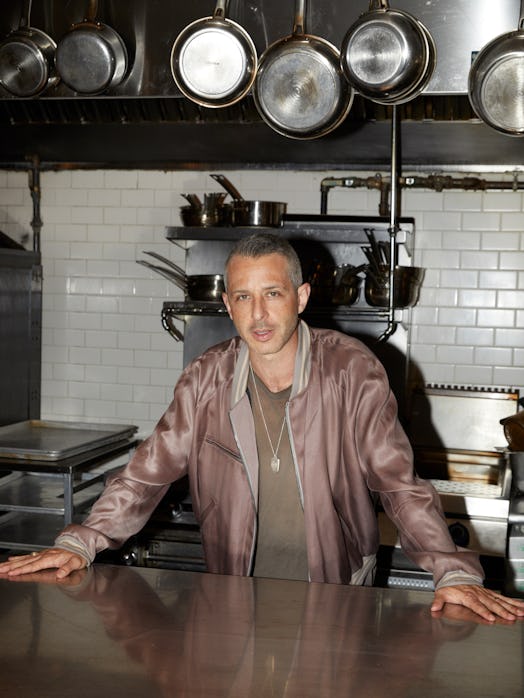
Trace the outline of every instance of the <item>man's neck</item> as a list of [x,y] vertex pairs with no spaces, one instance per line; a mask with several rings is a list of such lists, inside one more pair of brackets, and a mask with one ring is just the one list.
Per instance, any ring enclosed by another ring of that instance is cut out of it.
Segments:
[[277,393],[289,387],[293,383],[294,367],[294,358],[284,359],[278,356],[272,356],[266,357],[258,355],[255,357],[251,357],[250,360],[253,370],[271,392]]

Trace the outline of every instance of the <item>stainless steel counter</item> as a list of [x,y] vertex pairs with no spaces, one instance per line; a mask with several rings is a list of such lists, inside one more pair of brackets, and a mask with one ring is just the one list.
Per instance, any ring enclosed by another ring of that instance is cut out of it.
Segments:
[[86,698],[215,696],[263,698],[267,696],[371,698],[470,698],[522,698],[524,623],[479,625],[462,609],[450,607],[443,618],[432,618],[429,609],[432,593],[218,576],[200,573],[96,565],[61,584],[54,583],[53,576],[42,572],[37,581],[0,581],[0,694],[25,698],[79,697]]

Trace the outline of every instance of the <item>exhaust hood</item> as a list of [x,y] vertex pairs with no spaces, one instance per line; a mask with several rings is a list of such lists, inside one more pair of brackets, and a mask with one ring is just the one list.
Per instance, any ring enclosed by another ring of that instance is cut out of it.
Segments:
[[[129,54],[128,70],[121,83],[98,96],[77,95],[60,80],[32,98],[16,98],[0,85],[0,167],[13,166],[36,154],[44,167],[66,162],[81,166],[206,168],[211,167],[347,168],[364,169],[389,167],[391,108],[370,102],[357,95],[345,123],[327,136],[309,141],[291,140],[272,131],[258,116],[251,94],[233,106],[216,109],[201,107],[180,94],[171,74],[170,53],[175,38],[190,22],[212,15],[216,0],[177,2],[172,0],[98,0],[97,19],[119,32]],[[495,36],[518,28],[520,0],[391,0],[390,6],[412,13],[426,25],[436,43],[437,61],[433,76],[419,98],[398,107],[402,128],[402,161],[405,168],[519,170],[523,161],[524,140],[500,134],[481,122],[473,112],[467,94],[468,75],[473,55]],[[295,0],[230,0],[227,16],[244,27],[253,40],[259,54],[270,44],[292,32]],[[306,31],[323,37],[339,47],[349,26],[369,7],[369,0],[308,0]],[[88,0],[42,0],[32,3],[30,25],[46,32],[56,42],[87,14]],[[0,10],[0,38],[19,27],[25,0],[3,0]]]

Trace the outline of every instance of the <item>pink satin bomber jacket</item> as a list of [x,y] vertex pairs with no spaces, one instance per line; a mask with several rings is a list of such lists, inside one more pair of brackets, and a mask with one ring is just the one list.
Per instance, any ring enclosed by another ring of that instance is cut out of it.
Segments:
[[[362,342],[336,331],[310,328],[301,320],[293,384],[286,412],[298,487],[304,511],[310,581],[347,584],[366,558],[377,553],[379,542],[377,519],[372,493],[378,495],[386,513],[398,529],[403,551],[418,565],[432,573],[436,587],[444,576],[469,583],[482,583],[483,571],[476,553],[457,547],[450,538],[438,495],[430,483],[414,474],[411,445],[397,418],[397,405],[382,364]],[[219,574],[249,575],[252,567],[257,524],[258,464],[253,419],[246,390],[249,362],[246,344],[237,337],[213,347],[185,368],[175,388],[174,398],[151,435],[137,449],[129,464],[108,479],[105,490],[82,525],[69,525],[57,538],[55,545],[82,554],[90,563],[102,549],[119,547],[143,527],[172,482],[188,473],[194,513],[200,526],[207,569]]]

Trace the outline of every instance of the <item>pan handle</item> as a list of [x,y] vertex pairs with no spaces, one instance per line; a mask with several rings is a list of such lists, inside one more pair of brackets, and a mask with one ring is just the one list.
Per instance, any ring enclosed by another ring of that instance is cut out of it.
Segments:
[[390,8],[389,4],[389,0],[370,0],[369,10],[370,12],[378,10],[389,10]]
[[210,176],[222,186],[231,196],[234,200],[238,201],[242,201],[244,200],[242,196],[236,188],[230,181],[228,178],[221,174],[210,174]]
[[86,21],[90,23],[95,24],[98,11],[98,0],[88,0],[88,4],[86,14]]
[[229,0],[217,0],[216,6],[213,15],[213,19],[222,19],[226,18],[227,8]]
[[184,341],[184,335],[178,329],[173,322],[173,318],[170,313],[169,315],[163,308],[161,317],[163,326],[166,331],[177,341]]
[[296,36],[304,35],[306,31],[305,14],[306,16],[306,0],[296,0],[295,13],[293,29],[293,35]]

